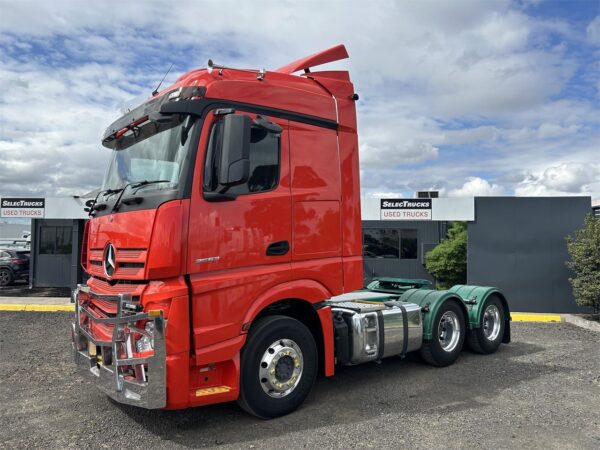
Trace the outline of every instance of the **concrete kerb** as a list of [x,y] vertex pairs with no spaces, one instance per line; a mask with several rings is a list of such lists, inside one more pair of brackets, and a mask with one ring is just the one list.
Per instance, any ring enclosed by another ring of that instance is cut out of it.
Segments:
[[572,324],[582,328],[597,332],[600,332],[600,322],[597,322],[585,319],[579,316],[567,314],[562,315],[564,322]]

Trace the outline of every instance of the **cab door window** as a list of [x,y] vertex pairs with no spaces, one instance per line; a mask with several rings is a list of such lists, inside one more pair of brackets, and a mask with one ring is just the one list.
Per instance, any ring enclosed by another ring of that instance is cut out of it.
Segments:
[[[249,176],[247,182],[226,189],[227,193],[235,196],[265,192],[275,189],[279,183],[280,165],[280,134],[271,133],[260,127],[253,127],[251,129],[249,158],[250,162]],[[203,188],[205,192],[219,192],[223,187],[219,184],[217,164],[220,158],[220,151],[223,139],[223,127],[221,121],[214,123],[211,129],[205,163]]]

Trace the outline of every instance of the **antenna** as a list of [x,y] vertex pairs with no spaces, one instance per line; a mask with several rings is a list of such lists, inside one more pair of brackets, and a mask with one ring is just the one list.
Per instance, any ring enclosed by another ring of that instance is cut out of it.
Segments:
[[173,64],[172,62],[169,68],[156,88],[152,93],[152,96],[156,96],[157,95],[159,91],[158,91],[163,82],[173,66]]

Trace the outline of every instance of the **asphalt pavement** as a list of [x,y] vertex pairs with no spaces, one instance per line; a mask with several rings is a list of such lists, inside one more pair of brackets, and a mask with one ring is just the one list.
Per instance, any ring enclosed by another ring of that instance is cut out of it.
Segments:
[[111,401],[75,372],[71,359],[69,324],[71,313],[0,312],[0,448],[200,448],[215,447],[231,449],[334,448],[600,448],[600,334],[563,323],[513,323],[513,343],[502,346],[496,354],[484,356],[464,352],[456,364],[439,370],[422,364],[416,357],[388,359],[381,363],[340,369],[334,378],[320,378],[307,401],[296,413],[270,421],[262,421],[246,414],[233,403],[179,411],[149,411],[121,405]]

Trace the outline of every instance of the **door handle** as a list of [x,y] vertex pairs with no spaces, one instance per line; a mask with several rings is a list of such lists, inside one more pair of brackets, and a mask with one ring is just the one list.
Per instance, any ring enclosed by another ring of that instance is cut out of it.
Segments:
[[279,241],[268,245],[266,252],[266,256],[281,256],[287,254],[289,251],[289,242],[287,241]]

